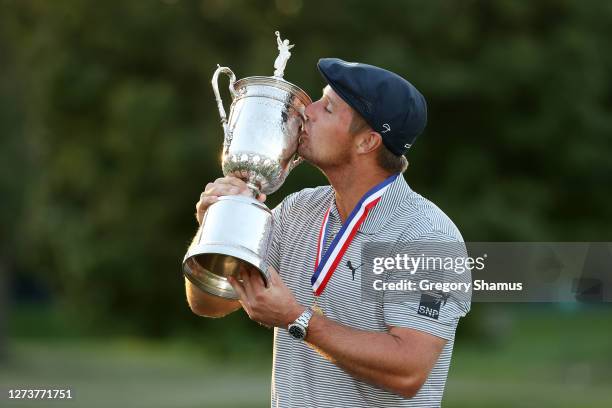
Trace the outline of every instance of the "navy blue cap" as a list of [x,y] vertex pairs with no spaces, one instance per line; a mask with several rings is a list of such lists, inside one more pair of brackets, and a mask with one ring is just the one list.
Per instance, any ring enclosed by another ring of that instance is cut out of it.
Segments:
[[396,74],[381,68],[366,64],[350,62],[335,58],[321,58],[317,65],[320,72],[331,88],[349,105],[358,112],[373,129],[381,134],[384,145],[392,152],[398,156],[404,154],[411,146],[424,129],[427,121],[427,108],[425,99],[421,93],[408,81]]

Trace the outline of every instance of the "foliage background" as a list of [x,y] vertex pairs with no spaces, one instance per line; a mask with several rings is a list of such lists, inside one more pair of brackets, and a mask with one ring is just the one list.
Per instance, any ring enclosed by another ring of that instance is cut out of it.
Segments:
[[[429,127],[407,156],[411,164],[405,176],[413,188],[439,205],[457,223],[467,241],[612,241],[612,212],[610,186],[612,175],[612,54],[607,43],[612,36],[612,3],[603,1],[553,0],[378,1],[374,2],[345,1],[131,0],[98,2],[83,0],[0,0],[0,28],[0,330],[5,360],[19,365],[18,355],[55,355],[38,346],[62,339],[74,344],[126,338],[183,345],[186,354],[213,355],[221,366],[248,353],[265,357],[256,364],[269,377],[270,334],[239,313],[221,321],[193,317],[184,300],[180,262],[196,226],[192,208],[206,182],[221,176],[219,160],[222,134],[209,81],[217,63],[231,67],[239,78],[254,75],[271,75],[277,51],[273,33],[277,29],[295,45],[285,76],[317,99],[324,84],[315,67],[318,57],[332,56],[375,64],[403,74],[425,94],[429,105]],[[511,331],[503,321],[522,321],[530,309],[481,305],[461,324],[456,354],[460,362],[462,346],[491,347],[497,357],[511,351],[494,348],[509,342]],[[601,318],[584,330],[586,342],[612,337],[609,326],[600,324],[611,316],[607,307],[592,309],[574,305],[538,310],[542,322],[563,321],[571,313],[574,325],[593,315]],[[302,164],[267,204],[272,207],[291,191],[327,182],[316,169]],[[598,364],[612,360],[602,339],[602,352],[579,360],[576,378],[584,378],[584,366],[594,382],[585,384],[595,393],[598,378],[610,378],[609,370],[596,376]],[[559,336],[543,344],[562,347]],[[266,404],[267,383],[262,398],[254,402]],[[550,359],[560,365],[566,354]],[[25,370],[22,379],[37,378]],[[609,391],[600,401],[612,401]],[[478,399],[466,399],[473,407]]]

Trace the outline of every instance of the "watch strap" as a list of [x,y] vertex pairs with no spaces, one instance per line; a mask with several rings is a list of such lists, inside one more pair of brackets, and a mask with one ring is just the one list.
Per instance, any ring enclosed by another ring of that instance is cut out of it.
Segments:
[[305,328],[306,329],[308,328],[309,322],[313,315],[313,312],[311,308],[308,308],[295,320],[294,324],[298,324]]

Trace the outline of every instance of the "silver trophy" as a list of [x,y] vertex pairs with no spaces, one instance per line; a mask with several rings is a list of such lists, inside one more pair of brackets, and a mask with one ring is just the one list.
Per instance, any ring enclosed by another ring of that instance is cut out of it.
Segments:
[[[227,280],[230,275],[238,277],[241,269],[250,265],[258,270],[267,284],[269,277],[266,255],[271,237],[272,225],[271,210],[254,198],[260,193],[270,194],[276,191],[283,183],[290,171],[302,161],[297,152],[299,135],[305,119],[304,108],[313,101],[302,89],[283,79],[284,69],[291,54],[288,50],[293,47],[288,40],[282,41],[278,30],[276,34],[279,52],[274,65],[274,76],[269,77],[259,76],[249,77],[236,81],[236,77],[230,68],[218,66],[212,78],[212,86],[216,99],[224,135],[222,162],[223,174],[235,176],[245,181],[253,193],[253,197],[241,196],[223,196],[206,211],[202,223],[183,260],[183,272],[190,281],[204,291],[224,298],[237,299],[237,295]],[[218,76],[222,73],[229,77],[229,89],[232,99],[228,121],[218,88]]]

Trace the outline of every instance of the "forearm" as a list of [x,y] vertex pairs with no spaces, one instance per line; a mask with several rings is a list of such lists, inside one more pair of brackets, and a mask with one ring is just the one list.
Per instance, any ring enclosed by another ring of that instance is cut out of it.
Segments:
[[198,315],[208,317],[222,317],[240,308],[240,303],[236,300],[230,300],[208,294],[199,289],[186,278],[185,279],[185,283],[186,297],[191,310]]
[[410,356],[406,356],[406,346],[402,347],[402,340],[388,332],[374,332],[355,329],[335,322],[323,316],[316,315],[310,320],[306,341],[318,352],[354,377],[406,397],[413,397],[420,387],[421,381],[419,374],[411,365]]

